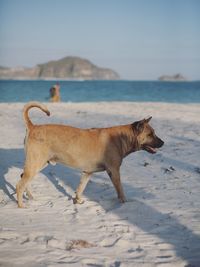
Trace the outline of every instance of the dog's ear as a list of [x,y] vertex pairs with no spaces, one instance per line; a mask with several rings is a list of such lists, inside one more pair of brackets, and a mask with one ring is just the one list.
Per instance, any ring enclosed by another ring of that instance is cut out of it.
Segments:
[[149,123],[149,122],[152,118],[152,116],[147,119],[145,119],[145,122],[148,123]]
[[138,134],[142,133],[144,129],[144,125],[146,121],[145,119],[143,120],[134,122],[132,125],[132,126],[134,129],[135,131],[136,129],[137,134]]

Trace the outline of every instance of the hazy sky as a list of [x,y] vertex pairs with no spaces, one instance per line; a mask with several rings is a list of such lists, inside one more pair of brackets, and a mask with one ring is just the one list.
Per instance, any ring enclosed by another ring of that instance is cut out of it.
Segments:
[[112,68],[120,74],[121,78],[128,79],[156,79],[162,74],[174,74],[179,72],[191,79],[200,79],[200,0],[195,0],[0,0],[0,66],[33,66],[39,63],[43,63],[53,59],[58,59],[69,55],[78,56],[90,59],[95,65]]

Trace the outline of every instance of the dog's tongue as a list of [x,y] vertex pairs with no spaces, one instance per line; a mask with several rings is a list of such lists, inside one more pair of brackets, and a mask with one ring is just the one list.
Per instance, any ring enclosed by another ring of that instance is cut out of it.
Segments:
[[147,147],[149,151],[149,152],[153,153],[153,154],[157,152],[156,148],[155,148],[148,146]]

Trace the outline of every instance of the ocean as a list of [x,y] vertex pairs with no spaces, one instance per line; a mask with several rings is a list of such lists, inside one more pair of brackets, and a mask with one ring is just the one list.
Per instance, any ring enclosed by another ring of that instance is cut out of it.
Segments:
[[[152,102],[182,103],[200,103],[200,81],[188,82],[171,82],[149,81],[59,81],[60,86],[61,100],[64,102],[83,102],[114,101]],[[38,101],[45,102],[49,101],[49,89],[58,81],[46,81],[40,80],[38,81],[0,80],[0,102],[19,102]]]

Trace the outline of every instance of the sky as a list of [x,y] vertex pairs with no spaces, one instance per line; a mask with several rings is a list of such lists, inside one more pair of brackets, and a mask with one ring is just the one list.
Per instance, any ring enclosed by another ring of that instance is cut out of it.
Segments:
[[155,80],[161,75],[165,74],[172,75],[179,72],[191,80],[200,80],[200,0],[55,0],[0,0],[0,66],[14,67],[19,66],[32,67],[40,63],[44,63],[51,60],[56,60],[68,56],[78,56],[89,60],[98,66],[111,68],[118,72],[122,79],[135,80]]

